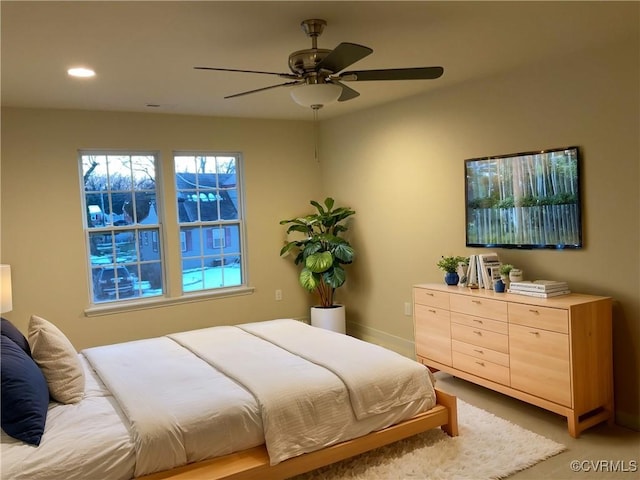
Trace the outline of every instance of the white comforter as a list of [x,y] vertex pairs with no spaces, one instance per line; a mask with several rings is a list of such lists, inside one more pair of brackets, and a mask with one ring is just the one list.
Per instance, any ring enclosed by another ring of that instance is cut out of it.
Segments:
[[287,319],[264,322],[259,322],[238,326],[244,330],[260,337],[294,354],[329,370],[339,377],[345,384],[349,392],[349,396],[356,418],[360,420],[377,414],[384,413],[413,401],[427,398],[435,406],[435,392],[430,381],[428,370],[421,365],[400,355],[372,344],[344,335],[337,335],[331,331],[312,328],[303,323]]
[[427,369],[392,352],[343,335],[314,328],[293,320],[277,320],[231,327],[215,327],[163,337],[83,350],[81,357],[89,373],[85,398],[76,405],[54,405],[50,411],[43,441],[37,449],[2,435],[2,473],[12,479],[91,478],[122,480],[245,449],[265,443],[272,463],[381,429],[429,409],[435,404],[435,395]]
[[212,368],[192,353],[167,337],[149,339],[86,349],[83,353],[118,402],[131,427],[136,456],[135,476],[139,476],[253,447],[263,443],[261,418],[256,402],[251,394],[217,370]]

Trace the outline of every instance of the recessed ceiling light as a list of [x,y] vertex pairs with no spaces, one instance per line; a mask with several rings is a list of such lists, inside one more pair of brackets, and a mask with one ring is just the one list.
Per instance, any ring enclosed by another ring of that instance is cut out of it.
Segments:
[[77,67],[75,68],[71,68],[67,70],[67,72],[70,76],[77,77],[91,77],[95,76],[95,71],[92,70],[87,68],[81,67]]

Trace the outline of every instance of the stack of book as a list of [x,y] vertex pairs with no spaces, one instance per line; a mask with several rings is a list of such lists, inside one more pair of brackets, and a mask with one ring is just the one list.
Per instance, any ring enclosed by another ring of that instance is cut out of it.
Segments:
[[477,285],[477,287],[492,290],[493,288],[494,282],[500,278],[500,269],[501,263],[497,254],[498,253],[486,253],[488,254],[472,255],[470,256],[466,278],[469,285]]
[[529,281],[511,282],[509,286],[508,292],[511,293],[524,295],[542,298],[546,298],[564,295],[571,293],[567,282],[563,281],[545,280],[537,280],[533,281]]

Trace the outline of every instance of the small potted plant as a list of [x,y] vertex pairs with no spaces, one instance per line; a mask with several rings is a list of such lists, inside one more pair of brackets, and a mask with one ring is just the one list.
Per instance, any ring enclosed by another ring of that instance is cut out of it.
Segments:
[[509,275],[511,271],[515,268],[513,265],[509,264],[502,264],[499,269],[500,273],[500,280],[502,281],[503,285],[503,291],[509,288]]
[[510,264],[502,264],[500,267],[500,274],[501,278],[506,285],[509,279],[509,275],[510,271],[514,268],[514,266]]
[[457,285],[460,279],[457,270],[460,263],[467,264],[468,262],[468,257],[456,256],[443,256],[437,263],[437,267],[445,272],[445,283],[448,285]]

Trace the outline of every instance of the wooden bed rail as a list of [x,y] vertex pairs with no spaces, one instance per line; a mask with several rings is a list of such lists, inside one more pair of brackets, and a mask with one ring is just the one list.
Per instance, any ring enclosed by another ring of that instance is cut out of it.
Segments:
[[292,458],[273,466],[269,465],[269,459],[266,449],[263,445],[231,454],[142,477],[138,480],[279,480],[316,469],[403,439],[440,426],[450,436],[458,436],[457,409],[457,401],[456,397],[436,389],[436,406],[429,410],[402,422],[382,430],[373,432],[364,436]]

